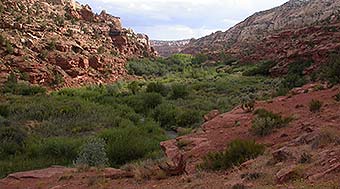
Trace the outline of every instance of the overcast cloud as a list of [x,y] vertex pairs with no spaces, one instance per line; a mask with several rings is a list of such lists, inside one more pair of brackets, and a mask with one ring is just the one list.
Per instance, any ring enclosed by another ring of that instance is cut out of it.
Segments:
[[172,40],[194,38],[199,38],[219,30],[224,31],[256,12],[269,9],[287,2],[289,0],[77,0],[83,4],[89,4],[95,12],[99,12],[105,10],[112,15],[121,17],[124,27],[130,28],[139,33],[144,33],[149,35],[151,39],[166,40]]

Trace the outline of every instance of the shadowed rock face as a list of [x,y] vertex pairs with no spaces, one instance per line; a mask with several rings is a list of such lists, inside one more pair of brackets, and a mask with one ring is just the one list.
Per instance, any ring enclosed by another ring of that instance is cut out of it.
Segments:
[[[103,11],[99,15],[94,13],[88,5],[81,5],[72,0],[48,0],[44,1],[32,0],[5,0],[0,3],[2,8],[0,22],[1,39],[0,50],[0,83],[5,82],[9,74],[13,72],[18,79],[22,79],[23,74],[30,83],[53,87],[70,86],[79,86],[89,84],[110,83],[127,76],[125,68],[125,62],[131,58],[154,57],[155,53],[149,42],[149,38],[145,35],[137,34],[130,30],[123,28],[119,17],[112,16]],[[56,82],[57,78],[62,81]]]
[[[299,46],[294,46],[295,51],[301,51],[304,56],[308,56],[315,51],[320,50],[317,46],[312,46],[306,50],[304,44],[310,41],[317,42],[325,39],[330,43],[339,43],[332,37],[337,29],[329,31],[326,29],[322,32],[322,28],[330,26],[339,22],[340,2],[336,0],[290,0],[290,1],[278,7],[269,10],[256,13],[228,30],[224,32],[220,31],[199,39],[191,41],[182,52],[184,53],[195,54],[201,52],[214,55],[222,51],[240,58],[249,60],[272,59],[281,61],[282,57],[291,57],[295,53],[284,51],[301,40]],[[331,47],[323,48],[323,55],[325,51],[329,52],[335,50],[337,45]],[[313,36],[313,38],[306,38],[306,36]],[[315,28],[321,28],[317,32]],[[335,28],[339,28],[336,24]],[[281,52],[283,49],[284,53]]]

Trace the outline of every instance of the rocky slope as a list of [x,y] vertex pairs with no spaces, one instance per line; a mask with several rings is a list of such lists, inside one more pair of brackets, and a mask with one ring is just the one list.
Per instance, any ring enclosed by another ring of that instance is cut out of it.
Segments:
[[278,62],[283,61],[284,58],[288,58],[297,55],[302,55],[307,57],[316,52],[322,50],[323,57],[330,52],[338,51],[339,39],[333,36],[338,36],[339,26],[339,22],[340,2],[336,0],[290,0],[290,1],[278,7],[269,10],[256,13],[237,25],[224,32],[217,32],[213,34],[196,40],[192,40],[182,52],[186,53],[195,54],[200,52],[215,55],[221,52],[225,52],[243,59],[257,61],[263,59],[268,59],[277,60]]
[[163,57],[167,57],[173,54],[176,54],[181,52],[190,41],[191,40],[187,40],[169,41],[151,40],[151,44],[155,49],[155,50],[159,55]]
[[120,18],[112,16],[103,11],[99,15],[92,12],[91,8],[87,5],[81,5],[72,0],[4,0],[0,2],[0,33],[0,84],[5,81],[10,73],[14,73],[18,79],[29,81],[30,83],[42,85],[50,87],[63,86],[76,86],[97,83],[109,83],[123,78],[127,75],[124,66],[126,60],[132,58],[151,57],[155,56],[155,51],[150,47],[148,36],[141,34],[136,34],[131,30],[123,28],[121,23]]
[[[11,174],[7,178],[0,180],[0,188],[11,188],[34,187],[39,186],[43,188],[164,188],[231,188],[236,185],[246,188],[285,188],[340,188],[339,182],[340,170],[340,154],[339,127],[340,117],[338,113],[340,109],[339,103],[335,100],[334,95],[339,94],[340,90],[339,86],[320,90],[320,84],[310,84],[300,88],[294,89],[289,97],[278,97],[269,102],[262,101],[256,103],[256,109],[261,108],[275,112],[285,117],[293,116],[294,120],[286,127],[278,129],[273,133],[264,137],[253,136],[249,131],[253,117],[252,113],[244,112],[239,106],[229,112],[212,117],[197,130],[191,134],[161,143],[168,158],[176,162],[179,155],[183,156],[188,175],[177,176],[173,177],[159,176],[150,180],[143,178],[144,171],[132,172],[114,169],[94,170],[79,172],[72,168],[54,167],[41,170]],[[204,155],[212,151],[220,151],[226,148],[226,144],[237,138],[242,139],[253,139],[266,146],[266,152],[257,158],[246,162],[239,166],[224,172],[197,172],[196,167],[202,160]],[[324,102],[320,112],[313,113],[309,109],[309,103],[313,100],[319,100]],[[143,169],[147,170],[146,163]]]

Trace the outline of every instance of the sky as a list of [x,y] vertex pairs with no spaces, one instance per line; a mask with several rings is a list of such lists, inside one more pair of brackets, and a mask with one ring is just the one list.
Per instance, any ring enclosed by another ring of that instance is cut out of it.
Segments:
[[247,18],[249,16],[256,12],[269,9],[281,5],[289,0],[77,0],[82,4],[89,4],[95,12],[100,13],[103,9],[112,15],[120,17],[124,27],[133,29],[135,32],[147,34],[152,40],[175,40],[197,38],[205,36],[217,31],[224,31]]

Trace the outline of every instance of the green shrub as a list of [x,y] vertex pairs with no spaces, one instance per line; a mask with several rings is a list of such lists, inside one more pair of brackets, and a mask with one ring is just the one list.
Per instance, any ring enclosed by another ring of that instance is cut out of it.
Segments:
[[98,46],[97,53],[99,54],[103,54],[105,51],[105,47],[104,46],[100,46],[99,48]]
[[199,112],[195,110],[182,110],[180,114],[176,117],[176,122],[178,127],[194,127],[194,126],[202,121],[202,118]]
[[158,106],[157,106],[153,112],[153,115],[152,115],[155,121],[159,122],[161,127],[163,128],[170,129],[175,126],[176,126],[176,118],[178,115],[179,110],[176,107],[176,106],[169,104],[162,104]]
[[165,66],[157,62],[148,60],[149,59],[144,59],[142,60],[137,60],[129,61],[127,65],[126,64],[126,69],[127,69],[129,74],[133,75],[142,76],[161,76],[165,74],[166,72]]
[[62,75],[59,73],[56,72],[55,71],[53,80],[50,85],[53,86],[58,86],[62,84],[63,82],[64,84],[64,79]]
[[271,61],[265,61],[261,62],[255,65],[257,66],[244,72],[243,73],[244,76],[253,76],[258,75],[269,76],[270,74],[270,69],[276,65],[276,63]]
[[10,93],[18,95],[28,96],[40,94],[44,94],[46,93],[46,89],[40,86],[32,86],[29,84],[24,83],[20,83],[6,82],[2,89],[2,92],[5,93]]
[[131,107],[138,113],[145,113],[145,114],[149,112],[149,110],[156,108],[158,105],[162,103],[163,99],[161,95],[157,93],[142,93],[133,96],[129,96],[125,98],[125,101],[127,105]]
[[4,8],[1,2],[0,4],[0,15],[4,12]]
[[2,37],[4,36],[0,34],[0,46],[2,46],[5,42],[6,41],[5,37]]
[[199,166],[204,169],[219,170],[225,170],[230,168],[233,166],[237,166],[250,159],[256,158],[258,156],[263,154],[265,149],[265,147],[264,146],[260,144],[256,144],[255,141],[245,140],[235,140],[230,143],[227,149],[223,152],[219,152],[211,153],[206,156],[203,159],[203,163]]
[[207,55],[203,54],[197,54],[197,56],[196,54],[192,60],[192,63],[198,65],[206,62],[209,58]]
[[189,90],[186,85],[180,84],[173,84],[171,87],[171,91],[170,98],[175,100],[180,98],[184,98],[189,95]]
[[127,87],[132,93],[133,94],[135,95],[138,91],[139,93],[140,88],[141,88],[139,83],[136,81],[132,81],[134,82],[129,83]]
[[163,96],[167,96],[167,95],[169,91],[167,87],[163,84],[159,82],[152,82],[148,84],[146,90],[146,92],[151,93],[158,93],[162,95]]
[[271,133],[272,133],[273,130],[277,128],[281,128],[287,125],[291,120],[291,118],[281,118],[283,117],[279,115],[272,112],[268,111],[264,109],[259,109],[254,112],[254,114],[257,116],[253,119],[252,124],[251,132],[258,136],[265,136]]
[[81,148],[81,150],[75,162],[77,166],[81,166],[98,167],[103,167],[107,165],[108,161],[108,160],[105,148],[105,142],[103,139],[95,138],[90,138]]
[[322,79],[327,81],[332,84],[336,84],[340,83],[340,56],[338,55],[331,55],[329,61],[329,63],[322,67],[321,72],[321,77]]
[[300,87],[307,83],[307,79],[304,76],[304,71],[305,69],[313,64],[313,61],[310,60],[306,61],[304,60],[300,60],[290,64],[289,66],[287,75],[285,76],[281,86],[280,87],[282,88],[291,89],[296,87]]
[[148,156],[156,151],[160,151],[159,142],[165,139],[164,134],[154,123],[147,123],[143,126],[138,127],[132,126],[121,128],[115,128],[101,132],[98,137],[105,139],[107,145],[106,150],[108,157],[110,166],[116,167],[132,161],[148,157]]
[[47,43],[47,49],[51,51],[55,50],[56,48],[56,42],[54,39],[50,41]]
[[55,19],[55,21],[56,25],[60,27],[64,27],[65,23],[65,21],[64,17],[60,16],[57,16]]
[[7,41],[6,42],[5,46],[7,53],[12,54],[14,53],[14,49],[11,43]]
[[321,108],[322,108],[322,104],[324,103],[320,102],[322,101],[316,100],[313,99],[309,104],[309,108],[311,112],[316,113],[316,112],[320,112]]
[[9,116],[10,112],[9,107],[9,105],[5,104],[0,104],[0,116],[5,117]]
[[23,130],[18,127],[12,127],[0,126],[0,157],[4,158],[5,157],[12,155],[14,155],[23,151],[26,139],[27,139],[27,133]]
[[81,144],[79,140],[74,140],[73,138],[69,138],[60,137],[56,138],[49,138],[42,141],[39,151],[41,152],[38,152],[39,156],[58,159],[63,159],[67,160],[71,163],[77,157],[79,148]]

